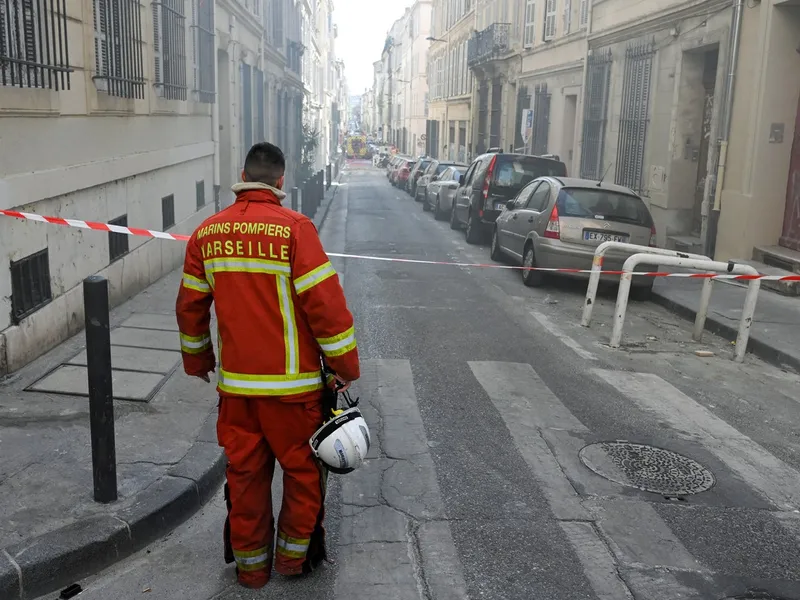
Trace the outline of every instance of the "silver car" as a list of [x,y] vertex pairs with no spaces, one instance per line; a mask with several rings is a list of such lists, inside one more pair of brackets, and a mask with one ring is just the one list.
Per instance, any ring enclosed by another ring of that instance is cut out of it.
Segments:
[[425,190],[428,184],[436,177],[441,175],[446,168],[458,164],[452,161],[449,161],[434,159],[428,166],[427,168],[417,181],[415,198],[415,201],[425,203],[426,201],[426,194]]
[[[606,241],[619,241],[645,246],[655,246],[655,228],[651,214],[642,199],[630,189],[621,186],[589,180],[561,177],[539,177],[524,187],[514,199],[509,201],[497,219],[492,233],[491,252],[493,260],[509,257],[518,264],[529,267],[556,268],[589,270],[592,266],[594,251],[599,244]],[[623,262],[631,255],[625,252],[607,252],[603,266],[604,270],[621,270]],[[652,289],[653,277],[634,277],[632,292],[641,298],[647,297]],[[526,286],[542,285],[543,272],[523,269],[522,278]],[[655,271],[658,267],[641,265],[637,270]],[[585,273],[566,273],[567,276],[588,277]],[[607,276],[607,280],[619,282],[619,276]]]
[[423,210],[428,211],[433,210],[435,219],[438,220],[444,220],[448,218],[452,209],[454,198],[459,185],[460,177],[468,170],[468,165],[451,165],[443,171],[431,181],[427,185],[425,191],[425,198],[423,202]]

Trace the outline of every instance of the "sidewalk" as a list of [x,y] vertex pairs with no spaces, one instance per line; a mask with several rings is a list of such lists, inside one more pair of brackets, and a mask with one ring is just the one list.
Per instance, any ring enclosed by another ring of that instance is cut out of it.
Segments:
[[[83,331],[0,383],[0,599],[32,598],[59,589],[100,570],[166,534],[201,507],[213,495],[224,477],[224,455],[216,440],[216,387],[183,374],[174,306],[182,269],[175,270],[111,313],[117,476],[120,500],[108,505],[94,503],[84,335]],[[335,184],[326,193],[314,220],[319,229],[338,190]]]
[[[748,350],[762,359],[776,366],[800,371],[800,298],[782,296],[762,288],[759,293],[754,321],[752,325]],[[747,287],[715,281],[705,329],[732,341],[736,339]],[[701,286],[699,281],[672,278],[655,280],[653,300],[685,318],[694,320],[699,303]]]

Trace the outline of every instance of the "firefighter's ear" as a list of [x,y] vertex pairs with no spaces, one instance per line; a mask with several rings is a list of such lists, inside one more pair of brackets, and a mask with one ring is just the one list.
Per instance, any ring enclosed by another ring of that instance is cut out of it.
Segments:
[[246,172],[244,169],[241,173],[241,176],[242,182],[246,182],[248,181],[247,177]]
[[284,185],[285,180],[285,176],[281,176],[279,180],[277,181],[276,186],[277,189],[282,190]]

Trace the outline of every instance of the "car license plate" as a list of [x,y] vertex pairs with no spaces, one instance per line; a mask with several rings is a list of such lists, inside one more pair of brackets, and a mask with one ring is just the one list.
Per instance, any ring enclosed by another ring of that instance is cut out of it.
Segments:
[[589,231],[584,231],[584,241],[611,242],[626,242],[629,240],[629,236]]
[[503,202],[496,202],[495,205],[495,210],[501,210],[505,207],[505,203]]

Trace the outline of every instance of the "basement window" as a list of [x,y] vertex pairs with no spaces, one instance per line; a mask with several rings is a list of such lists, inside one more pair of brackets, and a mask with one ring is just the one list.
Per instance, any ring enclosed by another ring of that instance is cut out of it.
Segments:
[[[125,234],[113,232],[109,232],[109,263],[114,262],[129,252],[129,236]],[[109,221],[109,225],[115,225],[127,227],[128,226],[127,215],[124,215]]]
[[162,229],[165,230],[175,225],[174,195],[170,193],[170,195],[163,197],[161,201],[162,205]]
[[206,203],[205,198],[205,191],[204,180],[196,181],[196,207],[198,210],[204,207]]
[[23,319],[47,304],[52,300],[52,294],[49,267],[49,256],[48,249],[46,248],[38,252],[32,254],[17,261],[11,261],[10,266],[12,285],[11,303],[12,307],[12,323],[17,324]]

